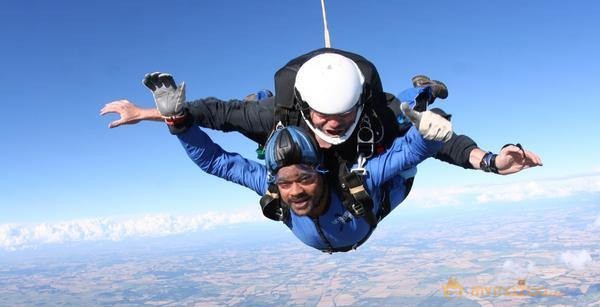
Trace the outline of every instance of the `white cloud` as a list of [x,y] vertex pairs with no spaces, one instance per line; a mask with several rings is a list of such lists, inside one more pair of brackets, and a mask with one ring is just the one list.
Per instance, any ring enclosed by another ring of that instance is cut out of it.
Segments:
[[502,268],[503,270],[509,272],[513,275],[517,277],[523,278],[536,269],[535,264],[534,262],[530,261],[525,261],[527,262],[521,261],[515,262],[512,260],[507,260],[503,263]]
[[599,214],[596,219],[594,223],[593,222],[593,226],[592,228],[596,229],[600,229],[600,214]]
[[568,251],[561,254],[561,259],[569,268],[577,271],[581,271],[591,263],[592,259],[590,255],[587,251],[583,251],[575,252]]
[[415,206],[426,207],[454,206],[474,203],[481,204],[496,202],[518,202],[545,199],[551,199],[571,197],[586,193],[600,193],[600,174],[596,173],[564,178],[560,178],[492,185],[451,186],[442,188],[421,188],[415,187],[408,198]]
[[263,220],[262,216],[255,212],[221,213],[212,212],[188,216],[175,216],[162,214],[150,215],[126,219],[85,219],[54,223],[43,223],[34,225],[0,224],[0,249],[13,250],[35,247],[43,244],[62,243],[82,241],[93,241],[106,240],[119,241],[127,238],[144,237],[157,237],[183,233],[220,226]]

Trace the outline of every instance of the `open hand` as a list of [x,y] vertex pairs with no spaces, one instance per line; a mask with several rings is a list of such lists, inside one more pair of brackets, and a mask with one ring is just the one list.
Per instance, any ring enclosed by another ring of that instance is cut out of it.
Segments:
[[515,173],[525,169],[537,166],[543,166],[542,162],[539,156],[534,153],[530,151],[525,150],[515,145],[510,145],[503,148],[497,156],[495,160],[495,164],[498,170],[498,174],[506,175]]
[[142,120],[141,116],[142,110],[131,102],[127,100],[117,100],[106,104],[100,111],[100,115],[104,115],[110,113],[116,113],[121,117],[117,120],[113,121],[109,124],[109,128],[114,128],[123,125],[137,124]]

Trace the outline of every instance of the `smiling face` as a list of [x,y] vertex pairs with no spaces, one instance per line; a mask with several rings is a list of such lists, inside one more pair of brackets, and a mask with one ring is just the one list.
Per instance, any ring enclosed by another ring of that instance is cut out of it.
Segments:
[[353,107],[352,109],[344,113],[340,114],[335,114],[331,115],[325,114],[320,113],[311,109],[310,112],[310,119],[314,127],[329,136],[338,137],[342,135],[352,126],[357,115],[357,107]]
[[275,181],[282,201],[287,204],[294,213],[299,216],[303,216],[307,215],[313,217],[317,217],[322,211],[324,206],[320,206],[321,200],[323,196],[324,186],[322,175],[315,171],[312,167],[301,164],[296,164],[280,168],[277,173]]

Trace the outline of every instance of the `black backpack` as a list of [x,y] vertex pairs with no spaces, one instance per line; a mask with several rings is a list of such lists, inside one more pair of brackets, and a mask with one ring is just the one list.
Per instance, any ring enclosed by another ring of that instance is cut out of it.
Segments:
[[302,55],[293,59],[275,73],[275,123],[281,122],[285,125],[301,125],[301,121],[302,117],[299,111],[303,108],[296,99],[294,84],[298,70],[304,63],[318,54],[329,53],[334,53],[342,55],[354,61],[361,71],[365,79],[365,87],[363,99],[368,99],[364,102],[367,104],[377,101],[372,98],[376,95],[382,95],[383,91],[382,84],[376,68],[372,63],[363,57],[357,54],[333,48],[321,48]]

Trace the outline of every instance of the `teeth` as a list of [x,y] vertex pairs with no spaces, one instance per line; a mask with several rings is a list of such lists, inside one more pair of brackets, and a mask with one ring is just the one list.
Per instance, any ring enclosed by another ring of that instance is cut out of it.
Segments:
[[307,200],[303,200],[301,201],[292,201],[292,204],[299,206],[305,205],[303,204],[307,202]]

